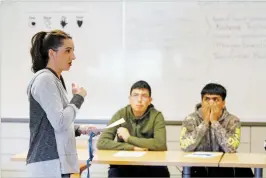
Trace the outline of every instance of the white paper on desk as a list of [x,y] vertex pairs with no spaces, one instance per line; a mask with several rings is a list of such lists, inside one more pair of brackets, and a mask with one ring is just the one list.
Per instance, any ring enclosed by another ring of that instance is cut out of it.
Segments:
[[142,151],[120,151],[116,153],[113,155],[116,157],[140,157],[146,154],[146,152]]
[[217,156],[217,153],[205,152],[196,152],[189,154],[185,155],[185,157],[189,157],[200,158],[209,158]]
[[122,118],[117,121],[113,123],[106,127],[93,129],[93,131],[97,133],[98,131],[98,133],[101,132],[102,132],[106,129],[114,127],[121,124],[125,122],[124,118]]

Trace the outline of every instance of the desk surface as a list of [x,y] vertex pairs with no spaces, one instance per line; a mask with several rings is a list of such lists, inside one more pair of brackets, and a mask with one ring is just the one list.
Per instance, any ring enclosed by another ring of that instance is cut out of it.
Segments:
[[[203,166],[218,167],[219,162],[223,154],[224,153],[219,153],[211,152],[216,154],[216,156],[207,158],[189,157],[187,155],[192,153],[187,153],[179,151],[168,151],[164,152],[156,151],[150,151],[146,152],[143,156],[139,157],[119,157],[113,156],[120,151],[106,150],[97,150],[94,155],[93,164],[105,164],[128,165],[156,165],[179,166]],[[88,156],[88,149],[78,149],[78,155],[80,163],[86,163]],[[25,161],[28,152],[22,152],[24,153],[17,154],[11,157],[11,160],[16,161]]]
[[258,168],[266,168],[266,154],[252,153],[226,153],[222,158],[219,165],[221,167],[241,167]]
[[216,156],[207,158],[202,158],[190,157],[186,156],[192,153],[187,153],[179,151],[150,151],[146,152],[143,156],[139,157],[117,157],[113,155],[119,151],[103,150],[98,150],[95,154],[95,156],[92,163],[105,164],[127,165],[157,165],[178,166],[204,166],[217,167],[221,158],[223,154],[224,153],[219,153],[211,152],[216,154]]

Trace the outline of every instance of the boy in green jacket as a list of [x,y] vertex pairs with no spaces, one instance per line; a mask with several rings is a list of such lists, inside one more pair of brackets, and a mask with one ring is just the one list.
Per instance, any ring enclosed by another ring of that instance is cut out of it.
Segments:
[[[130,105],[127,106],[121,109],[114,115],[109,123],[110,124],[122,118],[126,119],[124,124],[105,130],[101,135],[97,143],[97,148],[100,150],[128,150],[143,151],[147,150],[152,151],[167,151],[166,138],[166,130],[164,118],[161,112],[156,110],[151,103],[152,100],[151,95],[151,89],[148,83],[144,81],[138,81],[131,87],[129,99]],[[110,165],[110,168],[108,172],[108,177],[170,177],[168,169],[166,166],[139,166],[117,165]]]

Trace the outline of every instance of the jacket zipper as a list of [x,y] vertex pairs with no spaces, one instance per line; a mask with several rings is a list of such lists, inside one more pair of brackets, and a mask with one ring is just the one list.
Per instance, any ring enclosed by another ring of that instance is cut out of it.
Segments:
[[209,131],[210,145],[210,151],[212,151],[212,143],[211,130],[211,124],[209,124]]

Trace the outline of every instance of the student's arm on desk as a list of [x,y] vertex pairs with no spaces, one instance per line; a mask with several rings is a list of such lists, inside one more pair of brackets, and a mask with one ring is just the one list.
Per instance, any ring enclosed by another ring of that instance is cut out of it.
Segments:
[[143,148],[147,148],[148,150],[155,151],[165,151],[167,150],[166,141],[166,132],[165,121],[163,116],[160,112],[156,117],[154,125],[154,138],[140,138],[132,136],[129,137],[127,142],[138,147]]
[[182,124],[180,138],[180,146],[182,150],[187,152],[192,151],[196,150],[195,149],[199,144],[202,139],[206,134],[207,131],[209,127],[210,126],[203,121],[198,125],[197,126],[196,119],[198,118],[194,118],[193,114],[192,114],[185,118],[185,119]]
[[223,149],[226,152],[236,152],[240,142],[241,128],[241,124],[238,118],[232,115],[230,115],[228,119],[229,119],[229,122],[226,129],[220,123],[216,121],[212,123],[212,127],[215,131],[215,134],[219,144]]
[[[134,146],[130,144],[126,143],[123,143],[115,141],[114,140],[116,136],[117,132],[117,130],[119,126],[117,126],[105,130],[101,135],[97,143],[97,148],[100,150],[133,150],[134,148]],[[108,125],[109,125],[120,119],[120,117],[119,113],[116,113],[111,120]]]

